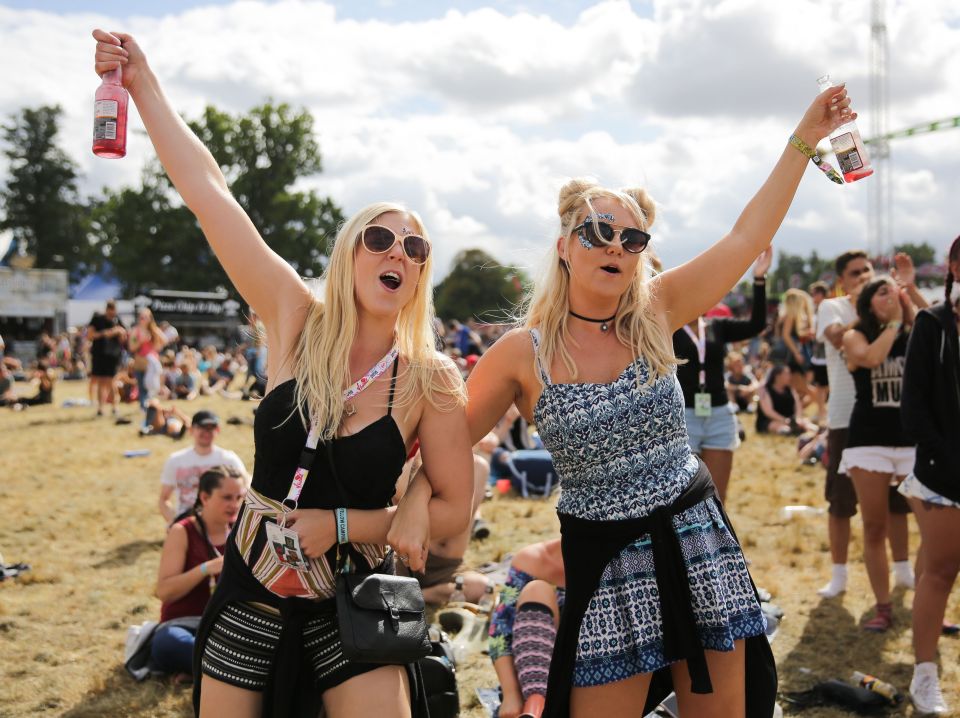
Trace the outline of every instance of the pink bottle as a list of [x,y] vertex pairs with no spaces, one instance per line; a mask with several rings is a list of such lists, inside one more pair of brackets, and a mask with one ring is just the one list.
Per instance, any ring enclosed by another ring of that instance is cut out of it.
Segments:
[[121,68],[103,73],[102,83],[96,91],[95,100],[93,150],[95,155],[105,158],[123,158],[126,153],[126,132],[128,101],[128,92],[121,85]]

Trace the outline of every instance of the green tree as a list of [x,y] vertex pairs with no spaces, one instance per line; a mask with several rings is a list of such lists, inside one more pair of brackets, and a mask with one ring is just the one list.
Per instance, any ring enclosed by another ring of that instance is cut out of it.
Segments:
[[898,245],[894,247],[894,253],[898,253],[902,252],[910,256],[916,267],[936,262],[936,248],[925,242],[917,244],[909,243]]
[[[315,191],[293,191],[296,180],[322,171],[321,153],[314,137],[312,116],[304,110],[294,112],[288,105],[267,103],[237,117],[208,106],[200,120],[188,123],[219,164],[234,195],[268,245],[305,277],[319,276],[324,268],[329,244],[344,217],[332,200],[318,195]],[[155,163],[146,168],[141,188],[109,192],[94,214],[94,226],[102,253],[127,291],[140,292],[153,288],[205,290],[221,286],[233,291],[192,214],[182,204],[161,166]]]
[[492,256],[479,249],[467,249],[458,253],[452,262],[450,272],[436,288],[435,303],[437,315],[445,319],[457,319],[464,320],[473,317],[482,321],[499,322],[507,320],[522,296],[527,279],[523,272],[516,268],[500,265]]
[[4,153],[9,162],[9,179],[0,192],[0,200],[4,213],[0,228],[10,230],[16,243],[24,243],[27,252],[36,256],[37,267],[68,269],[73,280],[85,274],[87,262],[93,257],[87,232],[87,211],[77,191],[77,165],[55,144],[62,110],[59,106],[43,106],[38,108],[25,108],[19,114],[11,115],[11,124],[3,125]]
[[770,294],[781,294],[791,288],[799,288],[807,291],[810,284],[831,275],[833,266],[832,260],[820,258],[815,250],[808,256],[794,255],[781,251],[777,255],[776,266],[770,275],[768,285]]

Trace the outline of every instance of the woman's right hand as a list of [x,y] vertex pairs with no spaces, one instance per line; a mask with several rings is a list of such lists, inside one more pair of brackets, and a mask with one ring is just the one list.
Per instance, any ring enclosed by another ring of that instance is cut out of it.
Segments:
[[219,555],[217,558],[211,559],[205,562],[207,574],[215,577],[220,575],[223,567],[224,557]]
[[95,71],[100,77],[106,72],[122,66],[122,87],[129,88],[140,75],[141,70],[147,67],[146,57],[132,36],[124,33],[110,33],[100,29],[95,29],[92,34],[97,41],[95,56]]
[[523,708],[523,698],[520,693],[504,695],[503,701],[501,703],[498,714],[498,718],[518,718],[519,715]]

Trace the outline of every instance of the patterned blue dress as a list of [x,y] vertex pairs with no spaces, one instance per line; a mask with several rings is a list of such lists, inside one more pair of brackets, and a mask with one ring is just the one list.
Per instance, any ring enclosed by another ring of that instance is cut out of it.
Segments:
[[[648,366],[640,358],[611,383],[552,384],[548,371],[539,360],[539,333],[531,329],[539,370],[546,386],[533,411],[540,437],[551,454],[562,486],[557,511],[590,520],[637,519],[676,501],[698,469],[699,460],[688,448],[682,391],[674,372],[641,389],[648,377]],[[663,668],[670,663],[664,657],[662,626],[650,535],[644,535],[621,552],[606,568],[581,624],[573,683],[577,687],[601,685]],[[764,621],[742,553],[713,499],[701,503],[673,517],[687,569],[699,635],[705,650],[732,651],[734,641],[764,633]]]

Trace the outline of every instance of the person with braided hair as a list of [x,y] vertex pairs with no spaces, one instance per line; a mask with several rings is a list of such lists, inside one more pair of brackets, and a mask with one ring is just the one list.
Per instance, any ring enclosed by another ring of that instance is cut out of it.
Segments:
[[191,674],[195,632],[184,626],[166,624],[178,618],[202,616],[223,567],[223,555],[227,537],[237,518],[246,489],[245,477],[237,470],[223,465],[206,470],[199,478],[197,495],[191,514],[170,527],[163,545],[155,594],[162,601],[160,623],[152,639],[151,662],[158,669],[171,674]]
[[960,279],[960,239],[958,235],[949,249],[944,301],[918,313],[907,347],[901,401],[901,419],[904,430],[917,444],[914,468],[898,489],[907,498],[916,517],[921,536],[920,557],[913,608],[913,639],[916,662],[910,688],[911,697],[918,712],[940,714],[948,712],[939,684],[936,656],[938,639],[944,629],[943,621],[946,605],[960,567],[960,343],[958,339],[958,307],[953,295],[953,284]]

